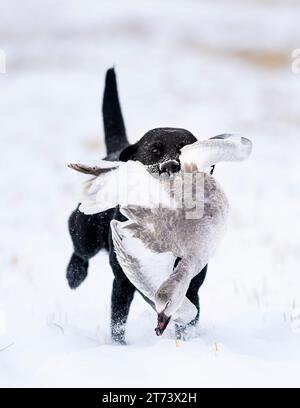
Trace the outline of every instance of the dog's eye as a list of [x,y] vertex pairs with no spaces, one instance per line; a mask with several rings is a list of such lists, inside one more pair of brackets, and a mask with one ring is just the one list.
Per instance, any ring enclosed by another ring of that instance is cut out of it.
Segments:
[[151,152],[151,153],[156,154],[160,154],[160,152],[161,152],[159,147],[156,146],[152,147]]

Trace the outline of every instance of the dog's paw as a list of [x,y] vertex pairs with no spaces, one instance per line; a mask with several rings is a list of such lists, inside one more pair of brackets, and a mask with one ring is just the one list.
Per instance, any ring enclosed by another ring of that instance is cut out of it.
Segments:
[[199,337],[199,330],[198,325],[189,324],[185,326],[183,326],[176,324],[175,327],[175,338],[178,340],[184,341],[188,341],[194,338]]
[[73,254],[67,268],[67,275],[66,275],[68,283],[71,289],[75,289],[84,281],[87,276],[88,272],[88,261],[83,259],[77,255]]

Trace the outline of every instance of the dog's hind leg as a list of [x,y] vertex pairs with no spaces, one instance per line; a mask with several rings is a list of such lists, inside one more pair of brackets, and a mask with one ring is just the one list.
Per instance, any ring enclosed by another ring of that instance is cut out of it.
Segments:
[[89,216],[83,214],[77,208],[71,215],[69,219],[69,230],[73,243],[74,251],[69,262],[67,269],[67,278],[70,288],[75,289],[81,284],[86,277],[88,272],[89,259],[97,254],[100,250],[104,248],[108,249],[108,244],[109,224],[114,210],[109,210],[105,212]]
[[84,281],[87,276],[88,272],[88,267],[89,263],[87,259],[83,257],[82,257],[75,252],[73,252],[67,268],[67,273],[66,275],[68,283],[71,289],[75,289]]

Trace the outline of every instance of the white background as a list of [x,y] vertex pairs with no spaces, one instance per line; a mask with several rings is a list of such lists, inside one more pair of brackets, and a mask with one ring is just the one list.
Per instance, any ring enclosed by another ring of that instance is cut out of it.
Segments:
[[[0,46],[7,54],[7,74],[0,74],[0,192],[0,308],[6,317],[7,331],[0,333],[0,386],[197,386],[300,386],[300,273],[299,186],[300,76],[291,72],[291,53],[294,48],[300,48],[299,2],[295,1],[95,1],[1,1],[0,30]],[[192,338],[176,347],[172,328],[160,339],[154,335],[156,315],[137,294],[132,307],[128,324],[128,347],[110,345],[109,322],[112,275],[105,252],[92,259],[88,278],[76,292],[68,290],[64,273],[73,248],[67,230],[67,218],[76,205],[79,176],[66,168],[68,161],[93,162],[104,155],[101,102],[105,70],[114,64],[117,70],[121,100],[130,141],[135,142],[149,129],[160,126],[185,127],[201,139],[225,132],[237,132],[251,139],[255,145],[252,157],[247,163],[219,165],[215,174],[226,192],[231,204],[231,215],[226,237],[210,265],[207,279],[201,290],[201,323]]]

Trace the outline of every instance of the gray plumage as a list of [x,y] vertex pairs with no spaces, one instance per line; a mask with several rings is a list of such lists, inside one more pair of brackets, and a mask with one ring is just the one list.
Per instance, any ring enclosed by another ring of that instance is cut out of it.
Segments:
[[[162,312],[173,317],[174,320],[183,323],[187,323],[195,317],[196,313],[195,309],[188,314],[188,300],[185,295],[191,280],[208,262],[224,232],[228,210],[228,204],[225,194],[212,176],[205,173],[200,174],[204,179],[204,206],[202,218],[187,219],[187,214],[190,210],[183,203],[182,208],[145,208],[138,206],[121,207],[120,211],[130,220],[126,222],[112,221],[111,225],[114,243],[118,259],[126,275],[137,288],[154,302],[158,313]],[[182,259],[174,271],[170,270],[166,279],[155,285],[153,281],[153,269],[148,276],[141,266],[144,254],[134,250],[134,242],[129,243],[133,238],[142,242],[145,249],[157,254],[170,253]],[[176,177],[183,177],[183,172]],[[179,310],[184,302],[183,310]]]
[[[107,173],[107,162],[99,167],[103,171],[92,168],[91,174],[100,174],[86,184],[82,203],[80,210],[88,214],[99,212],[120,204],[120,211],[129,219],[125,223],[114,220],[111,222],[112,236],[118,260],[128,278],[140,292],[155,304],[156,311],[172,318],[178,322],[187,323],[196,316],[196,308],[185,296],[191,280],[208,262],[224,233],[228,210],[228,200],[214,177],[207,173],[211,166],[221,161],[240,161],[245,159],[251,154],[252,144],[248,139],[230,135],[223,135],[213,139],[198,142],[182,148],[180,159],[181,171],[170,178],[155,178],[150,174],[151,170],[137,162],[111,163],[112,171]],[[116,180],[120,181],[120,175],[131,169],[131,175],[136,175],[142,188],[154,180],[162,187],[162,202],[157,202],[157,196],[151,197],[147,203],[134,198],[125,203],[115,192],[103,202],[102,194],[104,190],[109,191],[111,185],[116,186]],[[171,262],[154,270],[150,254],[156,254],[162,258],[168,254],[172,259],[181,258],[181,260],[173,271]],[[178,193],[178,186],[183,186],[185,194],[191,198],[196,194],[196,208],[192,208],[193,202],[184,200]],[[83,166],[84,173],[88,173],[88,166]],[[186,179],[187,173],[192,181],[188,183]],[[71,166],[81,172],[79,167]]]

